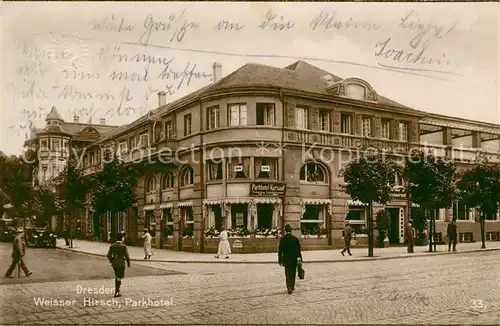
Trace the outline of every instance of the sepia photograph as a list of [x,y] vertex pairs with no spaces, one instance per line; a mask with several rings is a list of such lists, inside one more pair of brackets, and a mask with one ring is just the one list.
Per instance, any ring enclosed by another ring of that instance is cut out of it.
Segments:
[[4,325],[47,324],[233,324],[500,325],[500,5],[496,2],[167,2],[3,1],[1,8],[0,259],[5,272],[0,279],[0,323]]

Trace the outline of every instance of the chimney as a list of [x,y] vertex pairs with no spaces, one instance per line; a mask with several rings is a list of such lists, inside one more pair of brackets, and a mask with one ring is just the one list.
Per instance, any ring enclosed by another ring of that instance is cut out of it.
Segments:
[[161,90],[158,94],[158,103],[159,107],[166,105],[166,92],[162,91]]
[[103,125],[107,124],[106,123],[106,119],[105,118],[101,118],[100,120],[100,124]]
[[78,115],[74,115],[73,120],[76,124],[77,123],[79,122],[79,116]]
[[220,63],[214,63],[213,66],[213,82],[215,83],[219,81],[222,77],[222,64]]

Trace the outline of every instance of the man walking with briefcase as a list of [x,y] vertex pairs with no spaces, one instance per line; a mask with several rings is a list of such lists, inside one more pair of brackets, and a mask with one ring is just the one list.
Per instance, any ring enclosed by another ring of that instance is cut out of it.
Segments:
[[[287,285],[288,294],[292,294],[294,290],[295,283],[297,272],[298,266],[300,270],[302,267],[302,259],[300,241],[296,237],[291,234],[292,230],[291,226],[288,223],[285,227],[286,234],[281,238],[279,245],[278,255],[279,265],[285,267],[286,287]],[[303,276],[303,269],[300,276]]]

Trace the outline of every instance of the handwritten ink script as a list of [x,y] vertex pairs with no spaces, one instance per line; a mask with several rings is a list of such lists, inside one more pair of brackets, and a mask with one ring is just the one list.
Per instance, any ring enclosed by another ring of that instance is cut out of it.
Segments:
[[379,300],[384,301],[403,301],[412,302],[417,304],[421,304],[427,306],[430,304],[430,298],[424,294],[417,291],[412,293],[401,293],[396,290],[388,291],[384,291],[381,285],[381,280],[386,278],[382,276],[376,276],[376,280],[372,288],[372,292],[377,296]]

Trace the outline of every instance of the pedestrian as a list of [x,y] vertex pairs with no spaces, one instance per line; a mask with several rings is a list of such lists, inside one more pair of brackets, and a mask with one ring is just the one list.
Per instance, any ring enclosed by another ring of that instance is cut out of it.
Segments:
[[220,239],[218,247],[218,252],[215,258],[219,258],[221,256],[225,256],[225,260],[229,258],[229,254],[231,254],[231,250],[228,238],[228,233],[223,226],[222,228],[221,226],[221,231],[219,237]]
[[25,253],[25,244],[23,240],[23,229],[19,228],[16,231],[16,235],[13,240],[12,245],[13,245],[12,250],[12,263],[5,275],[5,277],[12,278],[12,273],[19,263],[24,272],[27,277],[28,277],[33,273],[28,270],[23,260]]
[[406,229],[407,247],[407,252],[409,253],[413,253],[414,251],[415,232],[412,226],[412,220],[408,221]]
[[291,234],[292,230],[291,226],[288,223],[285,227],[286,234],[280,239],[278,251],[278,261],[280,266],[284,266],[285,270],[286,285],[288,294],[293,294],[294,289],[298,266],[302,264],[302,260],[301,247],[299,239]]
[[107,257],[113,268],[115,275],[115,292],[114,297],[121,297],[120,291],[121,281],[124,277],[125,271],[125,261],[130,269],[130,259],[127,247],[123,242],[123,234],[118,232],[117,237],[117,241],[111,245],[108,251]]
[[447,227],[448,247],[448,251],[452,250],[451,249],[452,244],[453,246],[453,251],[456,251],[457,237],[457,225],[455,220],[453,220],[453,221],[449,223]]
[[144,232],[141,238],[144,240],[144,252],[145,256],[144,259],[150,259],[152,254],[152,237],[147,228],[146,229],[145,227]]
[[344,248],[341,252],[341,253],[344,257],[344,254],[347,250],[347,252],[351,257],[352,255],[350,251],[350,247],[352,236],[353,231],[348,220],[347,222],[346,220],[344,230],[343,229],[344,236],[344,244],[345,244]]
[[69,231],[68,227],[65,226],[63,230],[63,236],[65,241],[65,245],[68,247],[70,246],[69,235]]

